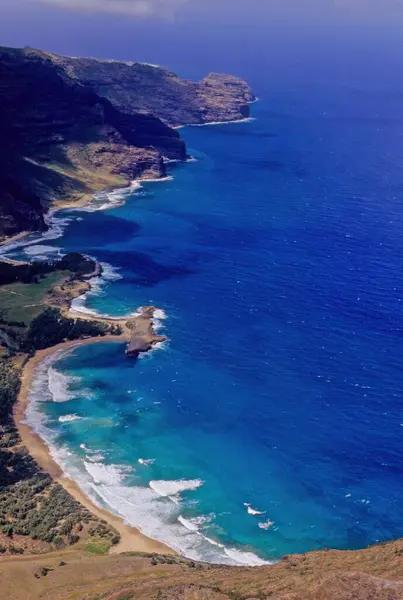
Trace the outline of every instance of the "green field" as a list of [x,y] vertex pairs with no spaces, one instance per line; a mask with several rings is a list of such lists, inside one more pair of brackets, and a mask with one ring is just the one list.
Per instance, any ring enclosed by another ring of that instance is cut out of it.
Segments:
[[57,271],[44,276],[38,283],[25,284],[21,282],[0,286],[0,319],[9,322],[23,322],[27,327],[32,320],[42,312],[46,304],[46,300],[53,287],[63,281],[69,273],[68,271]]

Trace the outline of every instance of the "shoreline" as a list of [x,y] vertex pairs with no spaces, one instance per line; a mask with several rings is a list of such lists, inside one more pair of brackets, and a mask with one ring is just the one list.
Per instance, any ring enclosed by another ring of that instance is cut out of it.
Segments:
[[[189,127],[202,127],[222,125],[229,125],[234,124],[249,123],[255,121],[257,118],[250,116],[239,119],[224,121],[213,121],[202,123],[189,123],[172,127],[173,129],[178,130]],[[250,105],[251,104],[257,101],[251,101]]]
[[[51,446],[25,421],[29,400],[29,396],[37,367],[47,358],[57,353],[79,347],[85,344],[111,342],[132,343],[134,334],[127,326],[128,317],[111,317],[107,315],[88,314],[74,309],[70,303],[66,311],[66,316],[78,319],[112,322],[121,326],[123,331],[120,335],[111,335],[64,342],[52,347],[37,351],[23,366],[20,377],[21,387],[13,411],[14,422],[21,437],[22,443],[40,467],[51,476],[53,480],[62,486],[70,495],[95,516],[105,521],[120,534],[120,542],[109,549],[109,554],[120,554],[128,552],[180,556],[180,553],[164,543],[146,536],[137,528],[126,522],[124,518],[116,514],[109,509],[101,507],[90,498],[70,475],[64,472],[63,468],[52,455]],[[83,209],[91,205],[95,193],[86,193],[79,199],[73,202],[63,201],[55,201],[46,214],[46,220],[52,229],[52,218],[58,213],[66,210],[71,211]],[[174,179],[168,173],[167,176],[155,178],[141,177],[130,183],[111,189],[109,193],[118,192],[126,192],[128,196],[132,190],[140,188],[141,184],[165,182]],[[42,234],[47,232],[23,232],[0,242],[0,261],[2,252],[6,255],[8,246],[21,241],[23,246],[25,238],[34,233]],[[248,117],[234,121],[212,122],[201,124],[188,124],[178,127],[196,126],[211,126],[236,123],[248,123],[255,119]],[[147,331],[147,337],[158,337],[160,340],[151,340],[153,345],[155,341],[166,341],[165,336],[156,336],[155,330]],[[133,357],[143,351],[134,347]],[[140,330],[140,337],[145,335]],[[191,158],[183,162],[191,162]],[[32,243],[40,243],[40,240]]]
[[51,476],[55,482],[59,483],[71,496],[97,517],[103,519],[120,534],[120,542],[110,550],[110,554],[120,554],[126,552],[132,552],[155,553],[165,555],[178,555],[175,551],[163,543],[147,537],[136,528],[126,523],[122,517],[118,516],[106,509],[98,507],[81,489],[75,480],[66,475],[60,466],[53,458],[47,443],[24,422],[29,402],[29,395],[32,381],[35,376],[36,369],[43,360],[57,352],[74,348],[82,345],[106,342],[122,342],[127,341],[127,337],[124,334],[64,342],[55,346],[38,351],[24,366],[21,375],[21,386],[17,401],[14,407],[13,414],[15,423],[25,447],[41,468]]
[[[40,236],[47,233],[52,228],[52,224],[49,225],[48,221],[51,221],[52,217],[58,213],[67,210],[83,210],[90,206],[94,197],[98,192],[94,191],[93,193],[87,192],[79,199],[72,202],[61,200],[55,200],[44,214],[45,220],[49,228],[45,231],[22,231],[14,235],[6,237],[5,239],[0,240],[0,260],[7,260],[8,246],[15,244],[25,246],[24,241],[28,236],[36,234]],[[174,178],[168,174],[160,177],[150,178],[141,176],[134,180],[108,190],[101,190],[109,193],[122,192],[131,188],[134,191],[142,187],[141,183],[156,183],[169,181]],[[33,244],[40,243],[40,237]],[[111,202],[111,209],[113,207]]]

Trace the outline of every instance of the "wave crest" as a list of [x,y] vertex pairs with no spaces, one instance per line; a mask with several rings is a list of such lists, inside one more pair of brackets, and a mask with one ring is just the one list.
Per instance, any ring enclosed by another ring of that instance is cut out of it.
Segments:
[[70,387],[72,383],[78,383],[81,378],[66,375],[58,371],[54,368],[51,365],[48,370],[48,388],[54,402],[59,403],[68,402],[76,397],[77,393],[71,390]]
[[150,481],[149,484],[150,488],[154,490],[155,493],[161,497],[177,497],[182,493],[186,491],[193,491],[197,489],[202,486],[204,482],[200,479],[188,480],[168,480]]
[[118,465],[108,465],[97,462],[98,463],[84,461],[84,465],[86,470],[91,476],[93,478],[94,482],[99,484],[114,485],[118,484],[124,481],[127,473],[132,471],[131,467],[126,467]]
[[83,418],[75,414],[71,414],[71,415],[60,416],[58,420],[59,422],[64,423],[72,422],[77,420],[81,420]]

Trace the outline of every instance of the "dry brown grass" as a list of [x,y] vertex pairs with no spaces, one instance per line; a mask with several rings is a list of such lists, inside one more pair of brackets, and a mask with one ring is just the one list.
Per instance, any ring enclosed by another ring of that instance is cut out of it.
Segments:
[[[204,565],[170,556],[162,557],[128,554],[124,555],[90,556],[83,546],[41,556],[0,558],[0,599],[5,600],[156,600],[247,600],[251,599],[304,600],[398,600],[403,598],[403,541],[386,544],[359,551],[323,551],[291,556],[272,566],[239,568]],[[54,569],[45,576],[34,576],[43,567]],[[65,566],[59,566],[61,561],[65,562]]]

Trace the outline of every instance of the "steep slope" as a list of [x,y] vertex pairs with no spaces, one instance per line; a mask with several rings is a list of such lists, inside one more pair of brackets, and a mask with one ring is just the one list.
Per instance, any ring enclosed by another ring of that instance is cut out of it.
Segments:
[[182,160],[186,159],[186,148],[178,133],[167,125],[238,119],[249,115],[249,103],[254,97],[248,85],[235,77],[212,74],[199,84],[183,80],[163,69],[143,64],[91,59],[72,59],[29,48],[22,49],[0,48],[0,239],[21,232],[47,229],[43,214],[55,201],[74,202],[95,191],[124,185],[137,178],[162,177],[165,173],[164,158]]
[[253,92],[246,82],[234,76],[213,73],[198,83],[181,79],[174,74],[160,67],[141,63],[112,61],[89,58],[78,58],[62,57],[49,54],[50,59],[65,69],[69,76],[89,86],[102,96],[106,98],[120,110],[132,113],[152,114],[171,126],[243,119],[250,116],[249,103],[255,99]]
[[122,113],[107,100],[71,78],[42,52],[4,49],[0,50],[0,144],[1,158],[0,167],[0,235],[5,236],[24,230],[38,230],[46,228],[42,213],[55,200],[73,201],[96,190],[123,185],[139,177],[159,177],[166,174],[162,156],[183,161],[186,156],[186,148],[178,133],[153,116]]

